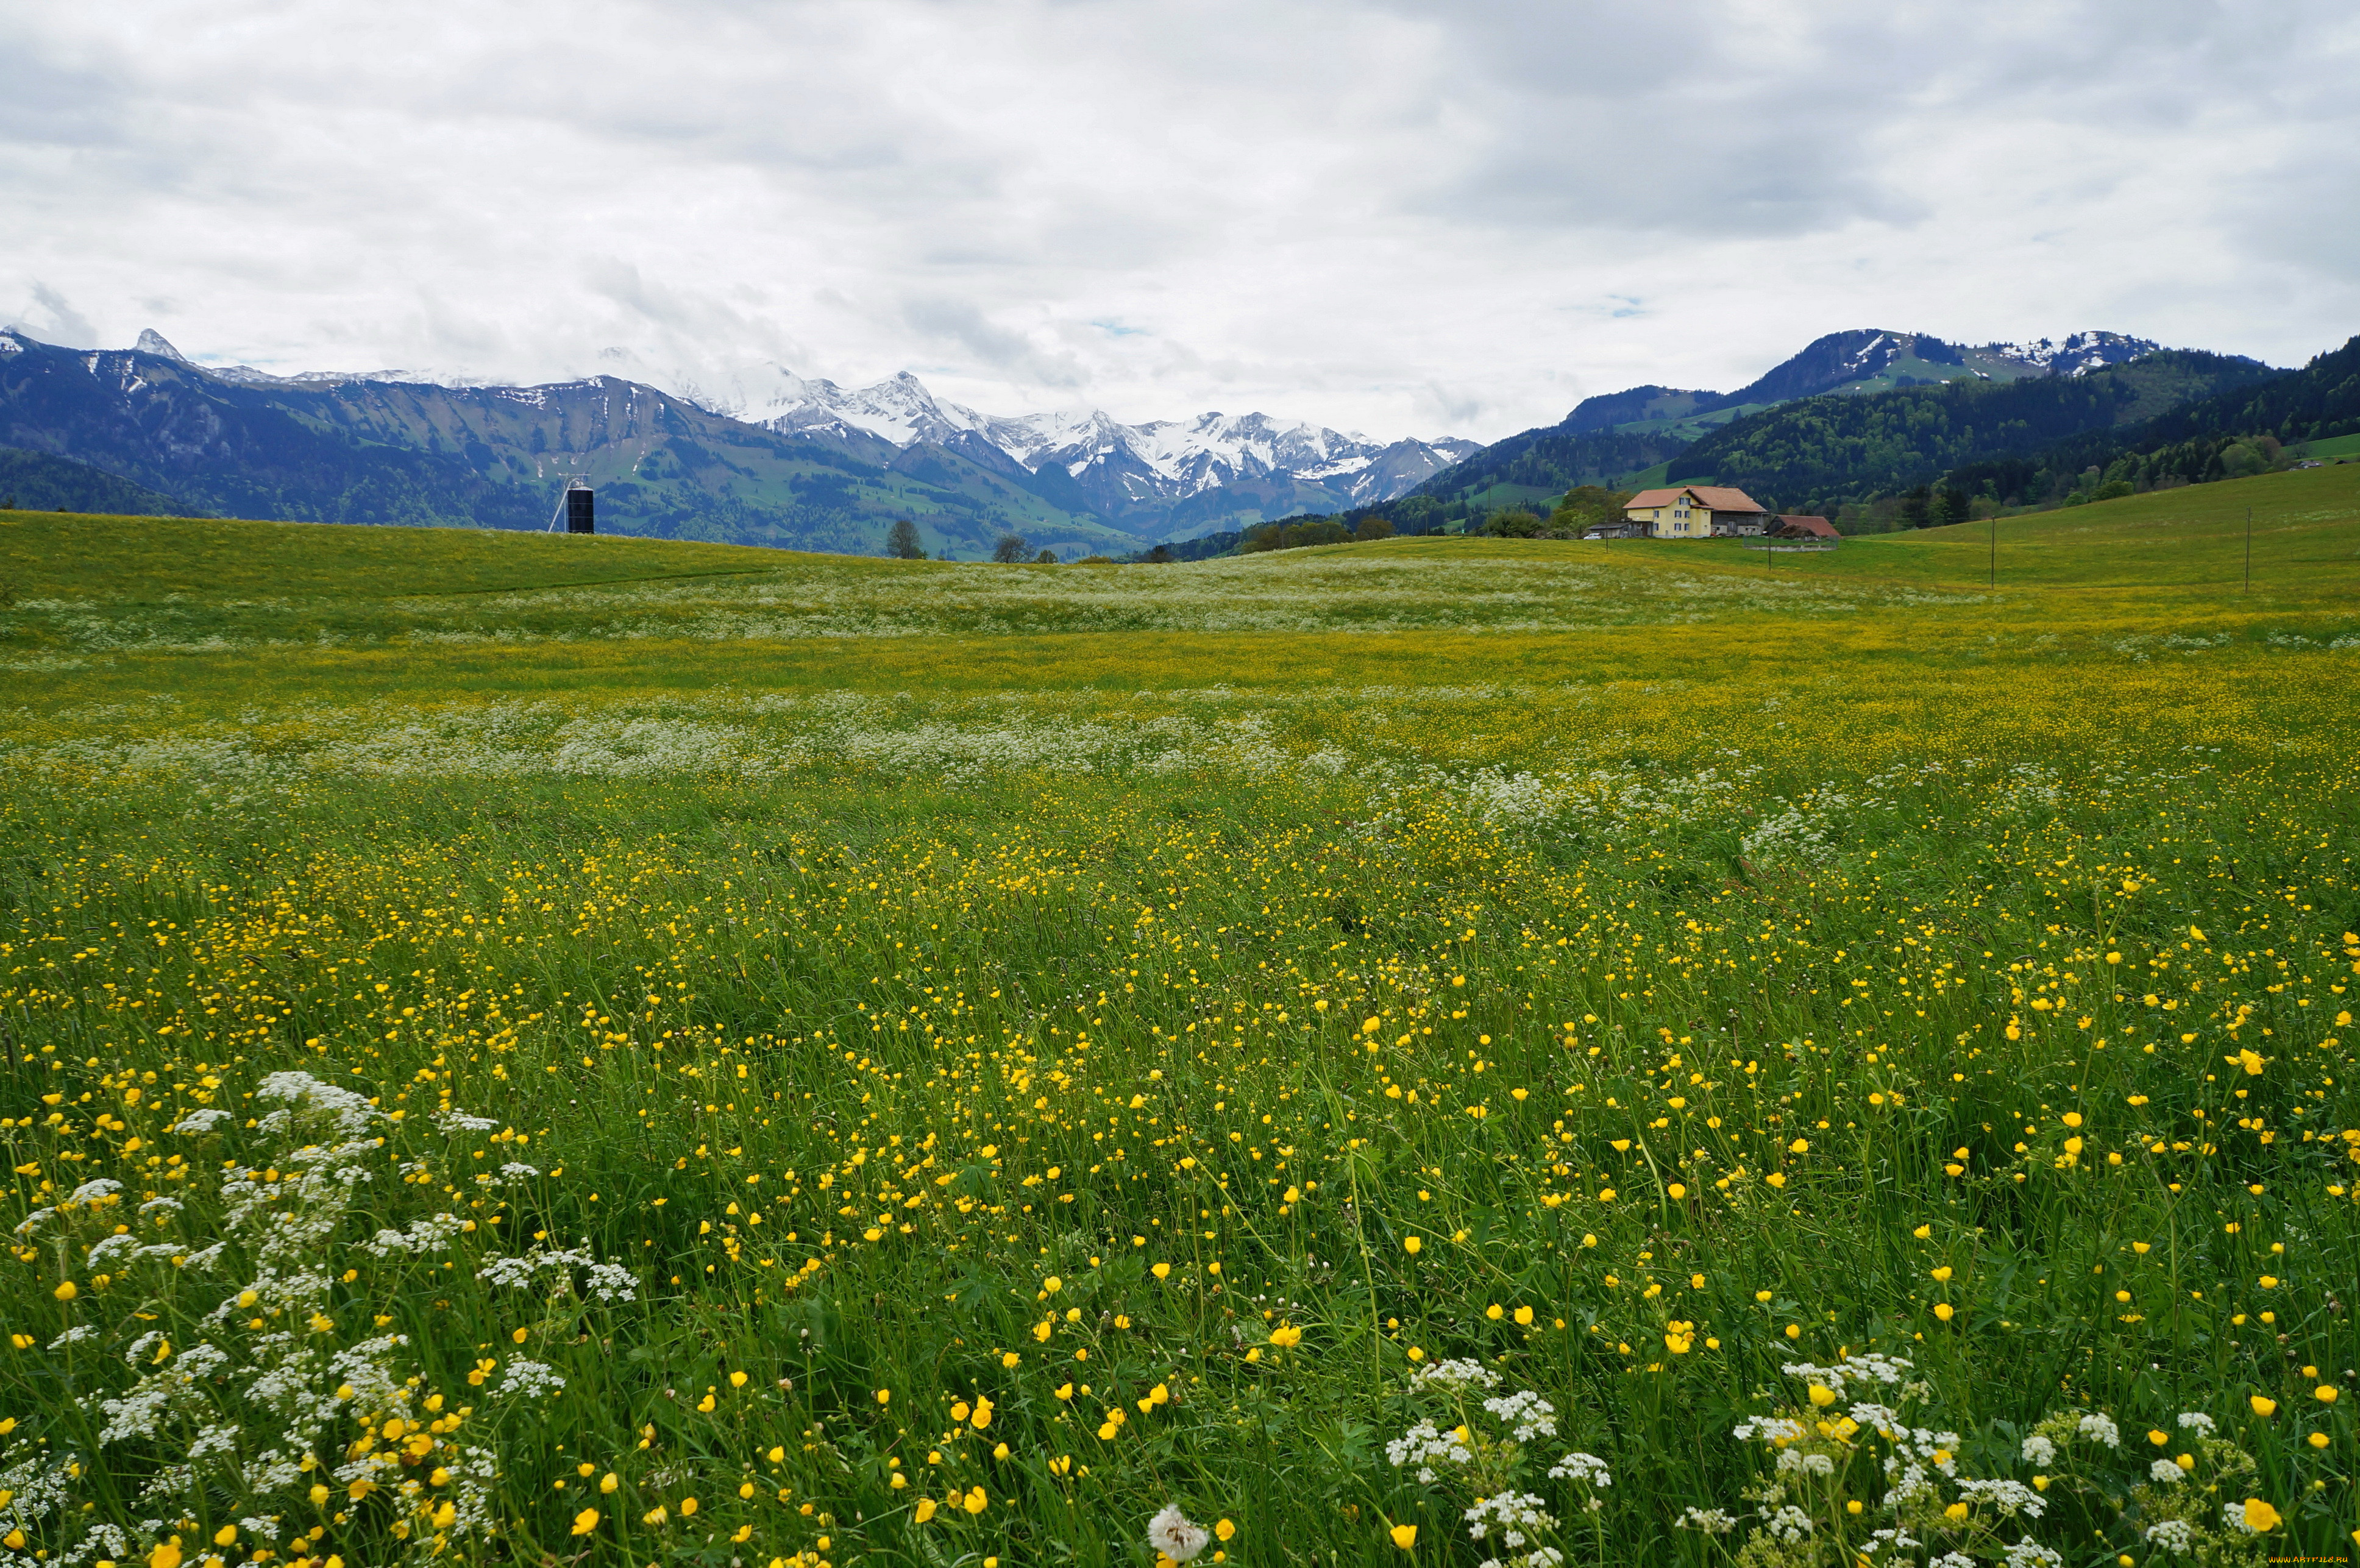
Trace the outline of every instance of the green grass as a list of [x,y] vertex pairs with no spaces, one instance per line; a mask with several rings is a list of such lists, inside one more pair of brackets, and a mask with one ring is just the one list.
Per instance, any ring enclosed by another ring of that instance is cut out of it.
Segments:
[[2299,455],[2332,463],[2340,458],[2360,457],[2360,431],[2352,434],[2300,443]]
[[[1721,544],[1409,539],[1109,572],[906,563],[621,539],[24,515],[1,519],[0,1088],[21,1219],[0,1376],[1,1508],[46,1565],[185,1556],[694,1563],[1152,1564],[1146,1519],[1177,1503],[1234,1563],[1479,1563],[1462,1513],[1480,1496],[1529,1491],[1560,1521],[1539,1531],[1575,1562],[1849,1565],[1881,1528],[1988,1563],[2031,1539],[2079,1563],[2173,1562],[2145,1532],[2177,1519],[2218,1563],[2345,1552],[2355,1518],[2351,1281],[2360,1276],[2351,996],[2360,950],[2349,695],[2360,654],[2354,475],[2328,468],[2004,521],[1999,588],[1982,584],[1973,529],[1849,540],[1831,556],[1761,558]],[[1945,1439],[1958,1475],[2045,1484],[2039,1519],[1966,1497],[1953,1475],[1899,1495],[1886,1437],[1814,1427],[1870,1398]],[[1460,1357],[1552,1403],[1557,1433],[1517,1444],[1478,1400],[1413,1374]],[[1422,1419],[1468,1426],[1472,1448],[1424,1482],[1384,1450]],[[1786,1412],[1828,1474],[1789,1473],[1737,1423]],[[1908,1359],[1907,1388],[1854,1378],[1825,1410],[1808,1390],[1859,1352]],[[283,1077],[297,1069],[362,1097],[358,1142]],[[1785,1505],[1814,1520],[1808,1549],[1748,1537]],[[1568,1451],[1601,1459],[1611,1487],[1546,1475]],[[2260,1537],[2220,1522],[2250,1497],[2285,1519]],[[2223,583],[2256,509],[2255,590]],[[1741,1516],[1730,1536],[1682,1527],[1690,1508]],[[2120,1451],[2080,1434],[2087,1411],[2120,1423]]]
[[[2163,491],[2078,507],[1937,528],[1850,538],[1835,551],[1821,555],[1778,553],[1766,569],[1817,579],[1971,586],[1993,583],[2003,588],[2161,590],[2239,593],[2245,583],[2247,512],[2252,511],[2252,581],[2256,591],[2311,596],[2347,591],[2360,583],[2360,467],[2345,465]],[[1738,559],[1756,572],[1765,570],[1761,552],[1741,540],[1672,546],[1712,552],[1719,566]]]

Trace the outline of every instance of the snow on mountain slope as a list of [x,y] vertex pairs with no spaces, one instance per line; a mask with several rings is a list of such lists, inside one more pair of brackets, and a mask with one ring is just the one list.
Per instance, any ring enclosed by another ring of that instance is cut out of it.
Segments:
[[2023,343],[1995,343],[1983,345],[1983,352],[2001,358],[2013,360],[2050,374],[2063,376],[2080,375],[2158,351],[2163,346],[2158,342],[2104,331],[2070,333],[2060,343],[2045,338]]
[[848,389],[769,364],[706,376],[684,393],[708,409],[787,433],[866,432],[904,446],[922,441],[965,448],[960,437],[979,438],[1032,473],[1054,463],[1088,491],[1103,490],[1107,499],[1141,503],[1184,498],[1244,483],[1305,483],[1354,503],[1391,499],[1476,446],[1454,440],[1382,443],[1303,422],[1284,423],[1258,413],[1124,425],[1098,409],[996,418],[935,397],[908,371],[873,386]]

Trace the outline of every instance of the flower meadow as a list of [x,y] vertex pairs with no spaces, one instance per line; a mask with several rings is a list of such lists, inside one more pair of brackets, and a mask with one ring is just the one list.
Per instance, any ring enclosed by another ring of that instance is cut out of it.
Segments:
[[[2360,1105],[2352,1090],[2360,942],[2346,611],[2333,599],[2234,606],[2031,596],[1915,603],[1848,583],[1872,613],[1726,599],[1706,625],[1659,582],[1631,599],[1643,627],[1474,636],[1446,581],[1424,632],[915,631],[852,651],[791,637],[592,639],[358,648],[264,635],[235,650],[38,642],[0,755],[0,1105],[15,1185],[0,1354],[0,1561],[17,1565],[351,1568],[415,1560],[769,1568],[1301,1562],[1556,1568],[1577,1563],[2055,1565],[2348,1561],[2355,1544]],[[1508,551],[1480,604],[1551,592]],[[1257,558],[1267,597],[1317,588]],[[363,530],[316,529],[282,548],[333,550]],[[218,613],[268,617],[246,583]],[[1075,572],[1096,604],[1126,577]]]

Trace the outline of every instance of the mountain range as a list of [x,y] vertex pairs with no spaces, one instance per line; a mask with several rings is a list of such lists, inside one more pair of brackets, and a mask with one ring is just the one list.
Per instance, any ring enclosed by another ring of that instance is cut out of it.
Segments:
[[1126,425],[1099,411],[996,418],[934,397],[914,375],[850,390],[769,365],[734,373],[688,397],[612,376],[527,387],[431,381],[399,372],[276,375],[245,366],[198,366],[151,329],[129,351],[74,351],[0,331],[0,445],[68,460],[166,496],[176,508],[295,519],[542,527],[560,485],[579,476],[597,489],[602,525],[613,531],[874,552],[896,517],[912,518],[928,548],[961,559],[987,555],[1005,531],[1065,555],[1117,551],[1282,516],[1389,501],[1478,447],[1463,440],[1378,441],[1257,413]]
[[1731,393],[1649,384],[1583,399],[1563,420],[1484,446],[1456,440],[1382,442],[1255,414],[1124,425],[1101,412],[996,417],[935,397],[913,374],[852,389],[765,365],[672,391],[610,376],[530,387],[475,384],[398,372],[296,375],[194,365],[151,331],[131,351],[73,351],[0,330],[0,498],[127,513],[212,512],[300,520],[544,528],[561,485],[577,477],[595,487],[603,530],[876,554],[894,518],[912,518],[930,551],[977,560],[1008,531],[1060,555],[1134,554],[1157,542],[1236,538],[1262,521],[1306,514],[1385,517],[1407,531],[1459,528],[1504,507],[1542,506],[1578,485],[1629,487],[1688,480],[1740,485],[1780,509],[1822,512],[1959,479],[2000,504],[2060,499],[2092,469],[2138,484],[2205,477],[2236,437],[2213,416],[2311,437],[2341,432],[2360,390],[2334,355],[2300,372],[2106,332],[1970,346],[1918,332],[1863,329],[1827,334]]
[[1647,385],[1584,399],[1562,421],[1501,440],[1446,469],[1382,509],[1396,525],[1421,530],[1449,527],[1503,506],[1535,505],[1580,485],[1634,487],[1690,478],[1748,487],[1792,510],[1819,509],[1930,482],[1953,464],[2030,451],[2051,440],[2152,417],[2179,403],[2282,374],[2251,358],[2166,348],[2152,341],[2109,332],[2080,332],[2060,339],[1965,345],[1919,332],[1861,329],[1823,335],[1747,386],[1728,393]]

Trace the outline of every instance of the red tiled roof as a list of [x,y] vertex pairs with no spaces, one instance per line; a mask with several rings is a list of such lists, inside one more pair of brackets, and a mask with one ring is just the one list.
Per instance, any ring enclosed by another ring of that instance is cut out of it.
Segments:
[[1766,510],[1741,490],[1731,487],[1705,486],[1678,486],[1646,490],[1634,495],[1626,504],[1626,510],[1672,506],[1681,495],[1691,495],[1707,511],[1760,513]]
[[1732,487],[1690,486],[1689,490],[1705,506],[1713,511],[1761,513],[1767,510],[1743,491]]

